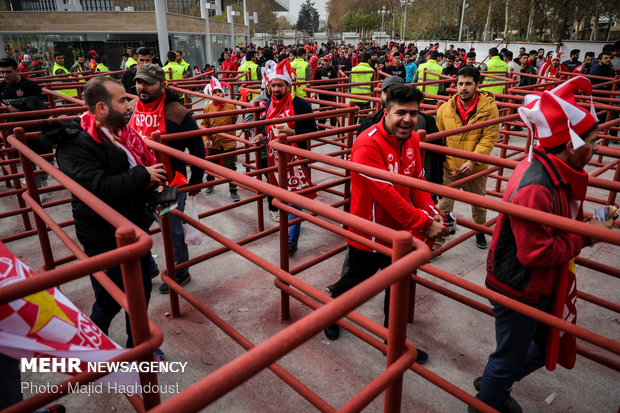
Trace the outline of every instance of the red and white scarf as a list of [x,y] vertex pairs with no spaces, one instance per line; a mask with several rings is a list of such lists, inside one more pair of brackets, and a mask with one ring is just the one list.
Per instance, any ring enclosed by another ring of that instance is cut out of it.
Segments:
[[165,121],[165,92],[160,97],[149,103],[144,103],[138,99],[135,109],[130,121],[129,125],[137,131],[143,139],[150,139],[153,131],[158,131],[162,134],[166,134]]
[[[305,165],[288,166],[287,176],[288,180],[287,187],[289,191],[296,192],[309,187],[313,185]],[[283,98],[278,100],[272,94],[272,99],[266,115],[266,119],[273,119],[281,117],[289,117],[295,115],[293,107],[291,95],[287,93]],[[274,125],[266,125],[267,141],[268,164],[270,167],[278,165],[278,152],[271,148],[271,142],[277,139],[279,131]],[[269,176],[270,184],[278,185],[276,174],[270,171]],[[295,162],[302,160],[297,155],[288,156],[288,163]],[[282,124],[292,129],[295,129],[295,122],[282,122]],[[316,197],[315,193],[306,194],[307,197],[312,199]],[[291,146],[298,147],[297,143],[291,143]]]
[[103,138],[124,151],[131,167],[139,165],[150,166],[156,163],[156,159],[137,132],[132,127],[128,125],[114,132],[103,126],[96,119],[95,115],[89,112],[86,112],[80,116],[80,123],[82,127],[97,143],[101,143]]
[[[562,264],[553,285],[553,294],[552,315],[576,325],[577,313],[576,305],[577,293],[574,258]],[[546,366],[547,370],[553,371],[558,364],[568,369],[573,369],[576,359],[576,338],[572,335],[560,330],[550,327],[549,329],[546,350]],[[571,187],[571,214],[573,219],[581,221],[583,217],[583,202],[586,196],[588,181],[588,174],[583,170],[577,171],[558,158],[552,155],[547,155],[562,177]]]

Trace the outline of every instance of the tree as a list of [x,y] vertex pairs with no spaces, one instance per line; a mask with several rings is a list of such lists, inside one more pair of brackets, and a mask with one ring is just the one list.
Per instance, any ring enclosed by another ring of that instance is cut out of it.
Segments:
[[299,13],[297,22],[296,27],[297,30],[305,32],[311,35],[313,35],[316,30],[317,32],[319,25],[319,14],[312,1],[311,0],[307,0],[301,5],[301,9]]
[[276,27],[277,26],[276,15],[273,10],[270,0],[248,0],[247,7],[248,12],[256,11],[258,15],[258,24],[256,24],[252,21],[250,21],[250,27],[253,33],[257,32],[262,33],[275,33]]
[[278,30],[290,30],[292,26],[290,22],[286,16],[279,16],[276,20],[277,31]]

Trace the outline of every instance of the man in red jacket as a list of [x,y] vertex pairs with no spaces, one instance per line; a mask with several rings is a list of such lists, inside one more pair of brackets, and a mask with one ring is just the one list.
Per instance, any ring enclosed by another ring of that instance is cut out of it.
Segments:
[[[540,142],[528,159],[522,161],[515,169],[508,183],[503,200],[507,202],[579,221],[583,220],[583,202],[587,191],[588,175],[583,169],[597,148],[597,125],[593,107],[590,112],[578,106],[575,99],[575,91],[579,90],[592,95],[591,82],[584,77],[575,77],[549,92],[525,96],[525,106],[518,109],[521,119]],[[581,235],[500,213],[497,220],[487,261],[487,288],[574,323],[576,319],[576,289],[573,260],[584,246],[591,245],[594,241]],[[561,337],[546,325],[495,302],[491,302],[495,321],[497,348],[489,357],[482,377],[474,380],[474,387],[479,391],[476,397],[501,412],[522,412],[520,405],[510,396],[511,386],[544,365],[551,371],[558,363],[567,368],[573,368],[576,356],[575,338],[566,332]],[[594,218],[588,223],[604,228],[611,228],[614,220],[600,221]],[[470,406],[469,412],[477,411]]]
[[[420,155],[419,137],[414,130],[419,110],[419,105],[424,96],[417,88],[403,85],[395,85],[388,90],[383,119],[360,134],[355,141],[352,150],[351,161],[393,173],[424,180],[424,168]],[[440,235],[447,235],[448,231],[443,224],[443,220],[429,194],[406,186],[370,177],[356,172],[351,172],[351,196],[350,213],[393,229],[409,231],[414,237],[421,239],[432,239]],[[335,298],[372,276],[379,270],[391,265],[391,258],[375,251],[351,239],[347,239],[348,247],[340,278],[336,283],[327,287],[328,293]],[[326,337],[332,340],[338,339],[339,333],[339,326],[335,324],[325,329]],[[386,290],[384,305],[386,327],[389,307],[389,290]],[[423,363],[428,359],[428,354],[418,349],[418,362]],[[350,228],[350,231],[370,240],[373,235]]]

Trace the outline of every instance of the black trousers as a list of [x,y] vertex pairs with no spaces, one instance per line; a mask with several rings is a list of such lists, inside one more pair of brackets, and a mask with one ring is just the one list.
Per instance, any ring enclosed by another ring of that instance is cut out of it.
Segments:
[[[114,318],[122,308],[119,304],[91,274],[90,278],[95,294],[95,301],[92,307],[91,320],[107,335],[111,323]],[[151,267],[151,254],[149,253],[140,258],[143,285],[147,306],[149,302],[152,289],[152,283],[150,275]],[[105,272],[108,276],[120,289],[124,291],[121,268],[118,266],[108,268]],[[85,253],[90,257],[118,248],[115,244],[111,246],[95,247],[84,246]],[[126,330],[128,337],[126,343],[127,348],[133,347],[133,339],[131,333],[129,318],[126,313]]]
[[[361,250],[350,245],[349,244],[341,272],[341,278],[334,284],[330,288],[334,298],[344,293],[374,275],[380,270],[385,268],[391,264],[391,258],[383,254]],[[386,328],[388,324],[389,306],[389,288],[385,290],[384,309],[384,325]]]

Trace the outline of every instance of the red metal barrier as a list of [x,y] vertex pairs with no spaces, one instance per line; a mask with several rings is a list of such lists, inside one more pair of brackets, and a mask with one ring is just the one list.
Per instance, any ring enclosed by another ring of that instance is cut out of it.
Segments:
[[[167,214],[162,220],[162,234],[167,268],[161,278],[169,285],[173,318],[180,316],[178,296],[182,297],[248,351],[152,410],[161,411],[198,411],[265,368],[269,368],[320,411],[334,411],[333,407],[275,362],[334,321],[371,345],[387,353],[387,368],[355,396],[341,407],[341,411],[360,411],[385,390],[385,412],[400,411],[403,371],[410,369],[459,399],[481,411],[494,411],[443,378],[412,362],[416,356],[415,346],[405,339],[405,309],[410,306],[409,282],[420,283],[446,296],[489,314],[489,307],[453,291],[455,285],[479,296],[496,301],[538,320],[588,341],[615,354],[620,354],[620,344],[616,341],[531,308],[428,264],[422,265],[419,269],[447,282],[448,286],[436,284],[417,275],[407,276],[428,259],[429,251],[409,235],[401,234],[362,220],[334,208],[348,203],[350,171],[355,171],[547,225],[566,231],[578,233],[620,245],[620,234],[610,230],[602,231],[586,224],[505,203],[492,197],[482,197],[444,186],[382,172],[346,161],[353,139],[353,117],[357,109],[354,105],[344,103],[344,99],[362,96],[343,92],[349,84],[342,79],[331,91],[319,82],[306,87],[309,92],[337,96],[336,102],[307,99],[310,103],[324,103],[331,106],[324,111],[290,118],[296,120],[337,116],[344,127],[332,128],[288,139],[288,143],[308,140],[310,148],[333,144],[338,150],[327,154],[293,148],[283,142],[271,144],[273,148],[284,153],[297,155],[314,170],[330,175],[330,179],[311,190],[339,195],[343,200],[328,206],[260,181],[260,176],[271,168],[259,168],[258,147],[251,146],[247,137],[235,136],[242,130],[256,129],[282,120],[261,121],[177,134],[155,135],[146,144],[160,156],[172,156],[203,168],[220,179],[194,187],[203,187],[233,181],[257,194],[236,205],[257,202],[257,232],[237,241],[228,239],[207,226],[177,211],[171,212],[224,246],[196,257],[175,267]],[[255,346],[207,306],[175,282],[175,272],[226,252],[233,251],[275,276],[275,284],[281,291],[281,314],[284,319],[289,317],[289,297],[294,298],[315,311],[262,343]],[[340,226],[357,228],[374,234],[377,238],[394,242],[391,249],[377,243],[368,244],[378,251],[400,259],[376,276],[334,300],[294,275],[342,251],[341,245],[290,270],[285,235],[289,223],[285,214],[289,211],[306,221],[345,237],[356,237]],[[530,141],[525,133],[510,131],[510,125],[521,125],[514,111],[522,99],[522,88],[508,88],[507,93],[497,96],[507,101],[497,103],[507,114],[495,120],[429,135],[428,139],[433,140],[492,124],[503,123],[500,157],[486,156],[424,143],[420,148],[495,165],[484,173],[497,181],[493,195],[501,196],[502,170],[511,170],[529,149]],[[246,174],[233,172],[214,163],[219,157],[199,159],[170,148],[164,142],[202,135],[206,133],[226,133],[243,144],[235,153],[246,155]],[[609,192],[608,200],[614,200],[619,189],[620,151],[612,147],[601,147],[599,153],[612,161],[598,162],[596,171],[590,175],[590,185]],[[353,310],[389,285],[393,285],[389,331]],[[280,231],[280,267],[242,247],[248,243],[270,235]],[[262,225],[262,199],[267,195],[275,196],[274,205],[280,208],[280,225],[265,231]],[[445,253],[479,230],[491,234],[495,219],[482,226],[461,219],[462,226],[473,229],[445,245],[441,252]],[[203,98],[216,98],[184,88],[200,86],[200,78],[180,80],[172,90]],[[619,278],[619,269],[579,257],[576,263]],[[620,363],[596,352],[580,347],[579,353],[616,370]],[[580,290],[579,296],[612,311],[618,311],[618,305]],[[219,97],[219,102],[229,102],[241,107],[240,113],[258,113],[260,109],[251,104]],[[46,226],[56,233],[61,227],[46,217],[43,223],[35,221],[38,233],[47,233]],[[230,205],[199,213],[199,217],[212,216],[237,206]],[[618,111],[617,107],[596,99],[595,106],[601,110]],[[512,137],[528,138],[524,145],[508,141]],[[45,265],[58,265],[60,260],[47,256]],[[604,173],[615,170],[613,180],[600,178]],[[297,205],[311,212],[302,212],[292,209],[289,204]],[[423,109],[433,113],[438,105],[425,105]],[[448,83],[452,79],[441,79],[423,84]],[[345,183],[344,193],[331,187]],[[0,129],[4,120],[13,119],[0,113]],[[419,251],[409,253],[412,241]],[[278,167],[283,175],[287,165],[283,163]],[[71,115],[74,108],[67,108],[63,115]],[[376,338],[388,339],[389,347]],[[607,128],[620,122],[609,120]],[[44,212],[34,204],[35,213]],[[368,96],[368,100],[378,102],[378,98]],[[196,114],[197,119],[211,115]],[[58,96],[57,92],[49,91],[50,96]],[[181,192],[197,189],[186,187]],[[443,101],[449,97],[436,96]]]

